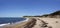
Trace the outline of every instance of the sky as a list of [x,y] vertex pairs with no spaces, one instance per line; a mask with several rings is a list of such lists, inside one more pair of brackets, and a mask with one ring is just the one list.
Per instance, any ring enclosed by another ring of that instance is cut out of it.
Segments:
[[46,14],[49,14],[56,11],[60,10],[60,0],[0,0],[0,17],[16,17],[27,16],[25,15],[29,16],[40,15]]

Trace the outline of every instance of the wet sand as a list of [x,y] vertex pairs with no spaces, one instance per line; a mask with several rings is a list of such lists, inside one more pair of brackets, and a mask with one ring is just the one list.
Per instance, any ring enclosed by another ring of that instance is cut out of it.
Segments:
[[27,21],[20,23],[15,24],[13,25],[14,24],[8,25],[1,27],[0,28],[31,28],[35,25],[36,21],[37,20],[33,18],[31,19],[30,19]]

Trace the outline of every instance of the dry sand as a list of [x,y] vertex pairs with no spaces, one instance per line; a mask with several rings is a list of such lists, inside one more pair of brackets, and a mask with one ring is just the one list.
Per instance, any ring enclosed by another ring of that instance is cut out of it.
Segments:
[[36,25],[32,28],[60,28],[60,18],[36,18],[37,22],[36,20]]

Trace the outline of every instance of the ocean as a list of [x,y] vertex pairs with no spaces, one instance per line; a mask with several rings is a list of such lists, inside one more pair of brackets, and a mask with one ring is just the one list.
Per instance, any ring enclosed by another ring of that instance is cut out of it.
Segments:
[[1,18],[0,16],[0,26],[1,24],[5,24],[9,23],[10,24],[22,21],[26,20],[26,18],[16,17],[3,17]]

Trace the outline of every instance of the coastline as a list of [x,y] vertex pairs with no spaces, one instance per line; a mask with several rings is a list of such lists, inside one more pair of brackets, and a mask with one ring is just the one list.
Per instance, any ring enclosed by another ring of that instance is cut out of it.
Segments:
[[20,21],[19,21],[15,23],[9,24],[11,23],[0,24],[0,27],[11,25],[19,24],[20,23],[25,22],[29,20],[27,17],[26,20]]
[[23,21],[20,23],[19,22],[15,24],[6,25],[0,28],[31,28],[35,25],[36,21],[36,19],[32,18],[33,19],[27,18],[27,20]]
[[8,23],[9,24],[2,24],[1,23],[0,28],[2,28],[12,27],[15,26],[13,27],[20,26],[20,27],[26,24],[32,20],[28,18],[25,19],[27,20],[17,22],[12,24]]
[[60,22],[60,19],[59,18],[55,19],[57,18],[42,18],[38,17],[34,17],[32,18],[27,18],[27,20],[23,21],[20,23],[18,21],[18,23],[5,26],[1,27],[2,28],[50,28],[48,27],[55,28],[60,28],[60,24],[59,26]]

